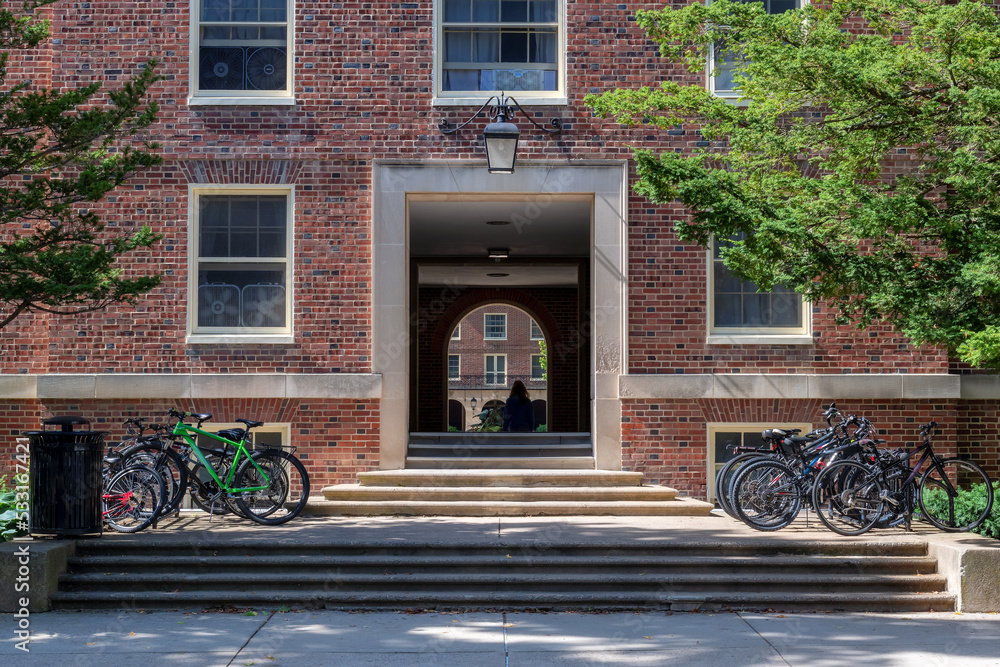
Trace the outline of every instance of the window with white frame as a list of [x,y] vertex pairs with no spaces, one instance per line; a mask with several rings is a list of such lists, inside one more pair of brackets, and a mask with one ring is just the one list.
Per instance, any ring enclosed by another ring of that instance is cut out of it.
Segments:
[[460,379],[460,355],[454,354],[448,354],[448,376],[449,380],[456,380]]
[[193,334],[287,334],[291,332],[291,294],[292,192],[287,188],[254,188],[231,187],[192,190],[192,297],[191,330]]
[[536,322],[532,318],[530,321],[530,340],[534,341],[539,340],[543,340],[544,337],[540,328]]
[[454,328],[451,336],[451,340],[460,340],[461,336],[461,323]]
[[564,66],[564,0],[437,0],[438,36],[437,62],[439,70],[437,96],[441,98],[482,97],[503,91],[523,102],[535,97],[564,96],[563,72]]
[[290,97],[292,93],[292,25],[293,5],[290,0],[195,0],[192,4],[192,55],[191,100],[210,100],[214,103],[226,103],[226,97],[241,101],[247,98],[259,98],[263,104],[270,98]]
[[543,355],[537,354],[539,355],[531,355],[531,380],[544,380],[546,376],[546,373],[542,363]]
[[[709,59],[709,83],[711,91],[719,97],[736,98],[741,95],[734,76],[741,67],[742,56],[738,51],[727,48],[725,42],[717,42],[712,47]],[[762,2],[768,14],[778,14],[797,9],[802,6],[800,0],[736,0],[743,2]]]
[[759,292],[756,284],[751,281],[743,280],[731,272],[722,261],[719,242],[713,240],[710,263],[710,334],[783,335],[808,335],[810,325],[801,295],[783,286],[775,286],[771,291]]
[[486,385],[502,386],[506,386],[506,355],[485,355],[485,376],[484,381]]
[[724,464],[735,456],[734,447],[764,447],[764,442],[760,435],[764,429],[775,428],[788,429],[799,428],[803,434],[813,429],[810,423],[713,423],[708,425],[708,447],[707,492],[709,502],[713,502],[717,497],[717,491],[715,487],[715,477]]
[[486,313],[484,316],[484,340],[506,340],[507,336],[507,315],[504,313]]

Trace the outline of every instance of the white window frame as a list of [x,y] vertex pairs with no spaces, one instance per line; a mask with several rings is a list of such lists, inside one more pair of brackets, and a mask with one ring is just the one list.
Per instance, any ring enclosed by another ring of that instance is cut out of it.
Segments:
[[545,369],[541,369],[541,373],[537,377],[534,373],[535,365],[535,358],[539,359],[539,368],[541,368],[540,360],[546,355],[538,354],[531,354],[529,359],[530,365],[530,374],[529,376],[531,380],[545,380]]
[[566,61],[567,43],[566,0],[556,0],[557,4],[558,27],[557,90],[550,91],[442,91],[444,65],[443,56],[443,0],[434,0],[433,5],[434,35],[434,96],[432,102],[432,106],[481,106],[490,96],[505,92],[513,96],[522,106],[543,105],[568,105]]
[[451,336],[450,340],[461,340],[461,322],[455,328]]
[[814,343],[812,332],[812,309],[809,302],[802,298],[801,305],[801,322],[799,327],[716,327],[715,322],[715,286],[714,255],[715,239],[712,238],[706,254],[707,260],[707,343],[724,345],[737,344],[773,344],[810,345]]
[[[461,355],[457,354],[448,354],[448,380],[461,380]],[[451,375],[451,359],[454,358],[457,360],[457,369],[458,371],[456,375]]]
[[[714,43],[709,45],[709,49],[706,60],[706,88],[713,96],[721,98],[733,103],[742,105],[746,104],[746,100],[741,101],[742,91],[738,89],[732,90],[716,90],[715,63],[715,52]],[[798,4],[797,8],[801,8],[809,4],[811,0],[797,0]],[[711,0],[706,0],[706,4],[711,4]]]
[[[295,200],[293,187],[285,185],[242,185],[189,185],[188,266],[188,293],[187,342],[193,344],[260,343],[286,344],[293,342],[292,318],[294,297],[293,273],[294,259],[293,251],[295,226],[294,221]],[[280,328],[260,328],[238,327],[226,330],[215,328],[198,327],[197,320],[199,258],[199,198],[208,195],[225,195],[229,196],[250,195],[286,195],[286,237],[285,259],[267,258],[233,258],[233,263],[283,263],[285,267],[285,326]]]
[[777,422],[739,422],[735,423],[715,422],[708,422],[707,427],[707,464],[706,493],[708,502],[716,501],[715,479],[718,471],[725,462],[720,462],[717,467],[715,459],[715,433],[722,432],[759,433],[765,429],[773,428],[790,429],[796,428],[801,429],[801,435],[813,431],[814,427],[811,423]]
[[[484,325],[483,330],[483,337],[484,341],[507,341],[508,323],[507,313],[484,313],[483,320]],[[487,318],[496,316],[503,317],[503,336],[489,336],[489,327]]]
[[187,101],[188,106],[209,105],[294,105],[295,25],[295,0],[287,0],[286,13],[286,44],[285,51],[287,67],[286,86],[284,90],[267,90],[255,91],[249,90],[227,91],[209,90],[201,91],[199,87],[200,41],[200,33],[202,0],[193,0],[190,5],[189,68],[189,93]]
[[[507,354],[486,354],[484,357],[484,386],[506,386],[507,382]],[[494,360],[494,371],[489,371],[489,360],[502,358],[504,369],[502,375],[502,381],[496,381],[500,375],[496,369],[496,364]],[[489,382],[488,378],[492,374],[494,377],[494,382]]]
[[[529,341],[537,341],[544,340],[544,334],[539,326],[535,320],[531,317],[529,325]],[[537,329],[538,334],[536,337],[535,333]]]

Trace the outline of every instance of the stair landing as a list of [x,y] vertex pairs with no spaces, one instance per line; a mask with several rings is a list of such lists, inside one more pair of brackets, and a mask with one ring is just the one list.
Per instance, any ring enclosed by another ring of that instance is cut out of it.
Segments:
[[357,484],[341,484],[322,488],[322,497],[311,497],[305,513],[323,516],[367,516],[390,515],[433,516],[535,516],[612,515],[705,516],[713,509],[711,504],[679,496],[675,489],[664,486],[642,484],[642,473],[621,471],[524,469],[494,470],[408,470],[360,472]]

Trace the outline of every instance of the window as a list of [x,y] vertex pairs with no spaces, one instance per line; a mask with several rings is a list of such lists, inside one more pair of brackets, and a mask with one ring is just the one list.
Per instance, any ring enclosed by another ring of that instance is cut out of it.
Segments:
[[[719,97],[736,98],[740,96],[740,90],[736,87],[735,75],[740,66],[740,54],[736,51],[727,49],[725,43],[717,43],[712,46],[712,51],[709,57],[709,78],[710,90]],[[801,6],[799,0],[736,0],[740,1],[754,1],[763,2],[768,14],[779,14],[796,9]]]
[[546,379],[546,374],[542,364],[543,355],[531,355],[531,380],[542,380]]
[[229,104],[242,103],[291,103],[292,55],[290,47],[292,31],[292,8],[289,0],[195,0],[192,5],[192,46],[191,103]]
[[563,0],[439,0],[437,5],[439,45],[437,59],[439,71],[437,96],[441,99],[475,98],[484,101],[489,95],[502,91],[512,95],[522,103],[536,98],[565,97],[563,80],[564,24]]
[[507,336],[506,329],[507,319],[507,315],[503,313],[497,314],[492,314],[488,313],[484,315],[484,340],[506,340]]
[[506,355],[485,355],[485,385],[495,385],[506,386]]
[[291,334],[291,304],[290,293],[292,196],[288,188],[229,188],[193,190],[191,200],[192,211],[191,330],[193,334]]
[[530,340],[534,341],[537,340],[543,340],[544,337],[540,328],[535,321],[531,318],[530,325]]
[[461,336],[461,324],[460,324],[455,327],[455,328],[451,336],[451,340],[460,340]]
[[719,243],[713,240],[710,268],[711,301],[710,320],[710,334],[781,335],[809,336],[809,324],[801,295],[783,286],[777,286],[769,292],[759,292],[756,283],[739,279],[722,262]]
[[452,354],[448,354],[448,376],[449,380],[456,380],[460,379],[460,355]]
[[709,502],[716,500],[715,478],[718,472],[726,462],[735,456],[732,446],[764,446],[763,440],[760,436],[762,431],[769,428],[798,428],[803,433],[811,431],[813,427],[807,423],[784,424],[766,423],[757,423],[733,424],[733,423],[708,424],[708,444],[707,493]]

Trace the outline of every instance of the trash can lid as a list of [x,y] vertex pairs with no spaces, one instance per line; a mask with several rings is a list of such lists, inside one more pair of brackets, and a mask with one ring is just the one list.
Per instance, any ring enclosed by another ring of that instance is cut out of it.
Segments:
[[61,416],[48,419],[42,421],[44,426],[49,426],[51,425],[60,426],[62,431],[73,431],[75,425],[86,425],[89,429],[90,421],[80,416]]

